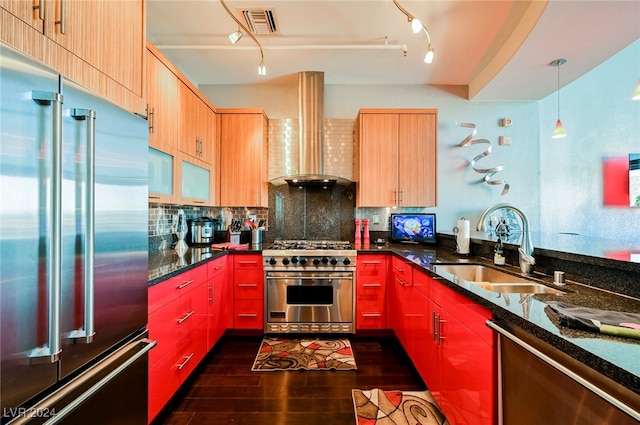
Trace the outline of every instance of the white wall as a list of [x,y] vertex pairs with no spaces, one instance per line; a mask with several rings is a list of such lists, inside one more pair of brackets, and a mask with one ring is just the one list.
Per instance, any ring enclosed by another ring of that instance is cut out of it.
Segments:
[[[572,232],[593,236],[628,240],[639,236],[627,234],[627,227],[639,224],[640,209],[610,208],[602,206],[602,159],[611,156],[625,156],[632,151],[640,153],[640,102],[630,100],[631,93],[640,75],[640,40],[561,91],[561,117],[569,133],[568,137],[559,141],[550,137],[556,117],[557,109],[555,93],[541,101],[515,102],[491,102],[471,101],[434,87],[405,85],[325,85],[325,117],[330,118],[355,118],[359,108],[382,107],[414,107],[437,108],[439,112],[438,139],[438,208],[427,209],[438,213],[438,231],[451,230],[457,218],[464,216],[474,223],[485,208],[497,202],[509,202],[523,210],[529,218],[532,230],[549,233]],[[295,79],[292,84],[244,86],[222,85],[199,87],[216,107],[262,107],[271,118],[295,117],[298,112]],[[467,162],[486,149],[486,144],[464,148],[457,146],[470,132],[458,126],[457,122],[474,122],[479,130],[476,138],[486,138],[492,142],[492,154],[477,163],[482,167],[504,166],[504,171],[495,175],[493,179],[505,179],[510,185],[509,193],[501,197],[502,186],[490,186],[480,182],[483,176],[469,169]],[[509,135],[512,139],[512,146],[498,146],[499,135]],[[513,122],[511,127],[499,127],[499,119],[509,116]]]

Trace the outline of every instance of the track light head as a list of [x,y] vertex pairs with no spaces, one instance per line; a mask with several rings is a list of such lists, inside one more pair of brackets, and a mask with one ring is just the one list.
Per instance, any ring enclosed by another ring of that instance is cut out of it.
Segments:
[[232,44],[234,44],[234,45],[242,38],[243,34],[240,30],[234,32],[229,34],[228,37]]

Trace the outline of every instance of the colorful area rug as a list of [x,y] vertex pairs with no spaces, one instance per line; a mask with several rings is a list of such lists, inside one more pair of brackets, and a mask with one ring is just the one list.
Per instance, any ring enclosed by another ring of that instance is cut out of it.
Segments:
[[306,370],[356,370],[356,365],[349,339],[317,338],[298,338],[264,337],[260,348],[253,365],[252,371],[269,371]]
[[406,392],[400,391],[384,391],[376,389],[366,391],[355,389],[352,392],[357,425],[450,425],[438,407],[435,400],[429,391]]

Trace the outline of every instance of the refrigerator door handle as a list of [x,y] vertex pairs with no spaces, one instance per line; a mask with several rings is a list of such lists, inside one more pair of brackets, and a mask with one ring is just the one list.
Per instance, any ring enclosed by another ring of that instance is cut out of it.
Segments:
[[51,221],[49,219],[47,232],[49,236],[48,241],[47,271],[48,309],[48,342],[41,347],[37,347],[29,351],[28,356],[32,364],[45,363],[55,363],[60,359],[61,349],[60,327],[61,311],[61,285],[62,277],[61,262],[62,240],[62,210],[61,205],[62,183],[62,114],[63,94],[55,92],[32,91],[32,99],[37,103],[44,106],[52,106],[51,174],[48,189],[48,197],[51,203],[49,210],[51,214]]
[[86,191],[85,197],[86,203],[84,211],[85,215],[86,231],[84,249],[84,325],[80,328],[69,332],[64,335],[65,342],[89,344],[93,342],[95,333],[94,326],[94,296],[95,282],[94,278],[95,254],[95,147],[96,133],[95,129],[96,111],[88,109],[71,108],[70,116],[79,121],[86,121],[87,133],[86,164],[87,179],[85,187]]

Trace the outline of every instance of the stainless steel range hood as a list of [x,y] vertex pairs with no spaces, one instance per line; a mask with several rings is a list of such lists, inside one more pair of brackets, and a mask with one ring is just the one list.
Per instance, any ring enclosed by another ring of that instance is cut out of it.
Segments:
[[316,71],[306,71],[298,73],[298,100],[299,122],[299,143],[298,174],[284,176],[271,180],[271,184],[280,185],[286,183],[295,186],[315,186],[326,187],[336,184],[349,185],[350,181],[341,177],[326,174],[324,160],[324,72]]

